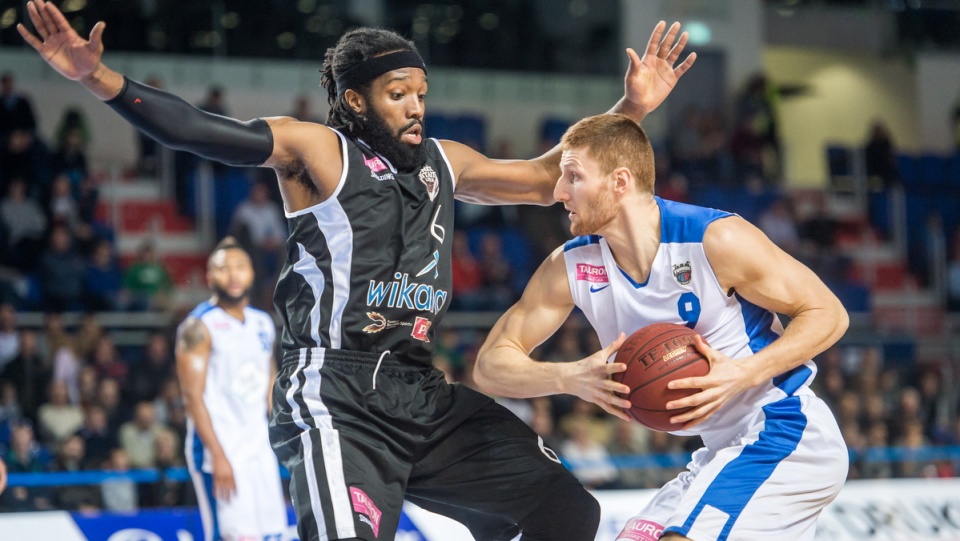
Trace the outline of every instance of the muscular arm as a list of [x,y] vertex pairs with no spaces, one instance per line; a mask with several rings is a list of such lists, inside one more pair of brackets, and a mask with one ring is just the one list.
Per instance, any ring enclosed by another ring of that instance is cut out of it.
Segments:
[[730,294],[735,293],[756,306],[793,318],[780,337],[754,355],[740,359],[733,359],[711,348],[699,336],[695,340],[696,347],[710,359],[711,369],[707,376],[678,379],[668,384],[671,389],[700,389],[695,394],[666,404],[667,409],[692,408],[689,412],[672,417],[670,422],[683,424],[688,429],[706,420],[731,399],[744,391],[789,371],[831,346],[843,335],[848,325],[848,316],[841,303],[814,273],[777,247],[758,229],[739,217],[728,217],[709,224],[703,240],[704,250],[722,288]]
[[753,225],[738,217],[720,219],[708,227],[704,237],[704,249],[722,287],[737,294],[756,306],[789,316],[791,320],[783,335],[751,358],[752,384],[756,385],[791,370],[825,350],[841,338],[849,325],[848,315],[839,300],[811,270],[776,246]]
[[531,279],[520,300],[503,315],[493,328],[479,352],[473,375],[475,381],[482,390],[505,397],[523,398],[568,393],[598,404],[610,413],[626,419],[620,408],[629,406],[629,402],[612,395],[613,391],[627,392],[629,389],[608,379],[607,375],[624,370],[626,365],[618,363],[608,364],[607,360],[622,343],[622,338],[600,351],[580,361],[569,363],[549,363],[536,361],[529,356],[530,352],[554,333],[566,319],[574,306],[562,253],[560,248],[547,258]]
[[189,318],[178,329],[176,348],[176,360],[177,372],[187,412],[193,420],[197,433],[205,446],[210,450],[212,456],[226,456],[214,431],[208,410],[203,400],[209,357],[211,353],[211,338],[205,326],[199,319]]

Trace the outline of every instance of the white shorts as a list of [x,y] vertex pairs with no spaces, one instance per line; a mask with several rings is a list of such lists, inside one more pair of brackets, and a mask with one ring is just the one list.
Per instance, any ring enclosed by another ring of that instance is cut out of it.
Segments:
[[838,494],[845,481],[849,464],[848,452],[833,414],[822,400],[811,394],[794,396],[763,406],[763,414],[747,433],[727,446],[713,450],[701,449],[694,454],[688,469],[661,489],[638,517],[664,526],[664,533],[675,532],[695,541],[813,540],[819,514]]
[[204,532],[204,541],[284,541],[287,528],[287,510],[280,479],[278,462],[271,449],[241,462],[231,462],[237,490],[229,502],[215,498],[213,494],[213,474],[189,468],[197,496]]

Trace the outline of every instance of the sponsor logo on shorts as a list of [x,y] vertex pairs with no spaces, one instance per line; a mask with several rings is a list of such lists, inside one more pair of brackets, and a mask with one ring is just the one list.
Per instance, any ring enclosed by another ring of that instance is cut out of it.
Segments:
[[583,263],[578,263],[576,269],[576,279],[579,281],[586,281],[592,283],[609,283],[607,272],[605,267],[592,265]]
[[692,276],[692,268],[690,262],[688,261],[682,263],[673,265],[673,273],[675,277],[680,285],[687,285],[690,283]]
[[416,339],[420,340],[424,342],[429,342],[428,333],[431,326],[432,322],[426,318],[422,317],[417,317],[413,325],[411,336]]
[[654,541],[659,540],[663,532],[663,526],[651,521],[639,518],[635,518],[630,520],[617,538],[617,541]]
[[354,511],[361,515],[360,520],[368,524],[373,531],[375,537],[378,536],[380,523],[382,514],[371,498],[361,489],[354,487],[349,487]]

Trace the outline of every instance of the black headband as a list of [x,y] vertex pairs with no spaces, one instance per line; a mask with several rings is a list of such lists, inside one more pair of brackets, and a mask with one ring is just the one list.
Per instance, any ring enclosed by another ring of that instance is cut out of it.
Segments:
[[401,50],[365,60],[342,73],[336,77],[337,92],[338,96],[342,96],[346,90],[351,88],[356,89],[361,85],[387,72],[408,67],[421,68],[426,74],[426,68],[421,56],[414,50]]

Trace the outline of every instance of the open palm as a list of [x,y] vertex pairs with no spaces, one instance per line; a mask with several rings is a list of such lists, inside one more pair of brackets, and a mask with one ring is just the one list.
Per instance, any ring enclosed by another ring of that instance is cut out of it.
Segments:
[[89,41],[80,37],[56,6],[42,0],[31,0],[27,5],[27,10],[31,20],[39,35],[39,39],[22,24],[18,24],[17,29],[27,42],[40,53],[44,60],[65,77],[72,80],[80,80],[91,75],[100,63],[103,50],[102,36],[105,26],[104,22],[98,22],[91,31]]
[[625,78],[625,98],[646,113],[655,109],[666,99],[682,75],[692,66],[696,59],[696,53],[691,53],[679,66],[673,67],[685,47],[688,37],[686,31],[677,39],[680,23],[673,23],[665,37],[662,36],[667,23],[661,21],[656,26],[649,41],[642,60],[633,49],[626,49],[630,62]]

